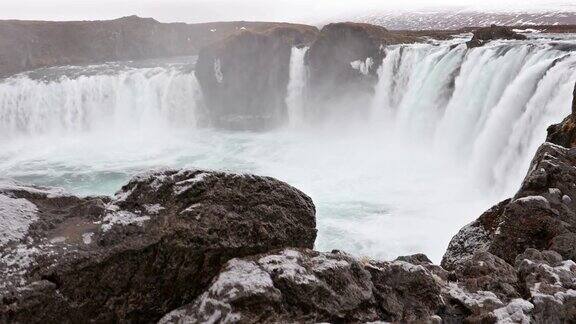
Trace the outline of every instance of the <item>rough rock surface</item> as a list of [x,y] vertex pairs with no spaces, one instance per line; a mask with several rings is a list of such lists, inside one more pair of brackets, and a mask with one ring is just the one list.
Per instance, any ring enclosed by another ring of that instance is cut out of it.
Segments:
[[203,49],[200,53],[197,63],[195,73],[203,92],[204,101],[207,108],[207,123],[220,128],[235,129],[265,130],[279,126],[287,121],[287,109],[285,100],[288,86],[291,51],[293,46],[307,44],[317,36],[317,28],[303,25],[285,25],[277,26],[260,32],[244,30]]
[[539,149],[531,164],[530,169],[520,189],[514,197],[501,203],[482,215],[479,219],[463,228],[451,241],[443,260],[442,265],[448,269],[454,269],[475,251],[488,251],[512,264],[517,256],[522,253],[528,248],[534,248],[540,250],[558,247],[558,252],[568,258],[573,256],[573,250],[567,248],[565,243],[575,231],[576,219],[574,200],[576,196],[576,167],[576,149],[570,149],[550,143],[544,143]]
[[562,261],[561,256],[552,251],[527,250],[517,258],[514,266],[487,252],[477,252],[456,271],[449,272],[426,261],[420,255],[401,258],[412,262],[399,260],[385,262],[357,259],[338,251],[322,253],[304,249],[286,249],[249,257],[230,260],[204,293],[193,302],[169,313],[158,323],[191,323],[208,322],[231,323],[316,323],[320,322],[339,323],[383,321],[388,322],[445,323],[530,323],[571,322],[575,320],[576,264],[572,261]]
[[271,323],[289,322],[294,323],[308,323],[329,322],[334,323],[355,322],[417,320],[434,319],[434,314],[441,303],[440,294],[440,286],[430,271],[421,266],[402,261],[386,262],[361,261],[340,252],[322,253],[304,249],[285,249],[247,258],[231,260],[213,281],[207,291],[192,303],[166,315],[159,323],[194,323],[211,321],[225,323],[237,322],[244,323],[266,322]]
[[23,185],[10,181],[3,181],[0,186],[0,307],[0,322],[115,322],[119,321],[148,322],[156,320],[169,311],[190,302],[201,293],[223,264],[232,258],[251,255],[289,246],[311,248],[316,236],[314,207],[309,197],[284,183],[271,178],[194,170],[164,170],[136,176],[113,197],[98,197],[78,198],[57,190]]
[[[574,112],[567,117],[560,123],[549,126],[547,131],[548,131],[547,141],[565,147],[573,148],[576,147],[576,123],[574,120]],[[573,106],[573,111],[575,110],[576,102]]]
[[199,50],[211,43],[225,38],[242,29],[258,31],[287,24],[260,22],[220,22],[196,24],[172,23],[161,23],[153,19],[132,16],[106,21],[78,21],[64,22],[0,20],[0,76],[43,67],[74,64],[89,64],[110,61],[157,58],[198,54]]
[[574,119],[576,115],[576,86],[573,93],[573,98],[572,105],[571,114],[567,117],[559,124],[552,125],[548,128],[548,132],[547,141],[569,148],[576,147],[576,123]]
[[369,95],[373,93],[377,78],[377,71],[381,64],[384,57],[383,46],[392,44],[416,42],[419,38],[390,32],[384,27],[360,23],[333,23],[323,27],[318,38],[310,47],[306,55],[306,63],[309,69],[310,77],[310,111],[318,117],[324,116],[327,112],[346,107],[361,107],[368,106]]
[[482,46],[488,42],[492,40],[500,39],[513,40],[524,40],[528,38],[526,36],[515,32],[510,27],[491,25],[490,27],[486,27],[477,29],[473,32],[473,36],[471,41],[467,42],[467,48],[473,48]]

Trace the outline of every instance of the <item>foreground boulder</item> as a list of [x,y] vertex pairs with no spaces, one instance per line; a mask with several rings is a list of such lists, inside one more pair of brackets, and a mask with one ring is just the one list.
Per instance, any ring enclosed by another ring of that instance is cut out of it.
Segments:
[[230,323],[355,323],[379,321],[399,323],[530,323],[571,322],[576,320],[575,297],[576,264],[572,261],[563,261],[560,255],[551,251],[528,250],[517,258],[514,266],[487,252],[477,252],[456,271],[449,272],[423,259],[421,255],[405,257],[389,262],[359,259],[341,252],[322,253],[305,249],[284,249],[250,257],[230,260],[204,293],[192,303],[168,313],[158,323],[202,323],[207,322]]
[[386,262],[361,261],[340,252],[322,253],[304,249],[287,249],[242,259],[231,259],[205,292],[193,303],[167,314],[159,323],[190,323],[213,322],[270,323],[367,322],[380,320],[395,321],[440,320],[434,314],[441,304],[440,292],[441,288],[431,272],[421,266],[402,261]]
[[195,73],[203,92],[206,109],[206,123],[220,128],[246,130],[263,130],[277,127],[287,121],[286,95],[289,78],[290,57],[292,47],[309,43],[316,37],[317,29],[311,26],[286,24],[276,26],[267,30],[257,32],[244,30],[203,49],[200,53],[197,63]]
[[232,258],[251,255],[289,246],[305,248],[312,248],[316,233],[314,207],[310,198],[286,184],[271,178],[194,170],[165,170],[136,176],[113,197],[98,197],[78,198],[57,190],[4,181],[0,186],[0,309],[0,322],[112,322],[121,321],[148,322],[156,320],[169,311],[194,300],[204,289],[223,264]]
[[524,35],[514,32],[511,28],[502,26],[491,25],[490,27],[480,28],[474,31],[472,39],[467,43],[467,48],[473,48],[482,46],[492,40],[502,39],[509,40],[524,40],[528,38]]

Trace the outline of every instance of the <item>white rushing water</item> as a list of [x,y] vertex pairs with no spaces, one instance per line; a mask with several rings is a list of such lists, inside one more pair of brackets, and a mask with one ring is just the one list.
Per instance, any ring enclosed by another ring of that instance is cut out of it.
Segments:
[[544,140],[547,126],[559,121],[569,113],[576,72],[576,53],[557,49],[559,44],[553,46],[546,39],[537,39],[526,42],[503,41],[490,43],[484,47],[468,50],[462,45],[456,47],[423,45],[400,46],[390,49],[382,67],[373,109],[387,111],[385,117],[401,136],[410,136],[413,140],[429,142],[438,153],[453,156],[462,162],[477,179],[477,184],[500,195],[509,195],[513,194],[527,170],[530,160],[538,147]]
[[197,102],[201,97],[199,87],[193,73],[184,73],[174,67],[158,67],[154,68],[123,68],[111,73],[102,73],[69,76],[65,68],[47,69],[46,73],[57,74],[47,79],[38,79],[26,74],[19,75],[0,82],[0,138],[11,138],[22,135],[31,135],[62,134],[75,135],[81,132],[102,130],[107,132],[114,130],[122,132],[128,129],[163,129],[169,127],[189,127],[196,124],[195,115]]
[[289,72],[289,82],[287,90],[286,105],[287,104],[289,124],[293,127],[300,127],[304,122],[305,116],[304,112],[305,98],[305,94],[307,79],[307,70],[304,63],[305,57],[308,47],[292,48]]
[[573,85],[576,80],[576,53],[559,50],[547,40],[495,42],[481,48],[467,50],[463,45],[452,47],[457,41],[389,47],[379,74],[369,120],[348,118],[346,125],[313,125],[305,120],[307,72],[304,62],[306,48],[293,49],[287,99],[289,127],[268,133],[230,132],[196,127],[202,97],[192,71],[172,66],[125,68],[104,73],[97,67],[73,75],[58,73],[56,77],[40,78],[26,74],[0,81],[0,177],[9,177],[33,183],[62,186],[80,194],[112,194],[135,172],[154,167],[194,167],[256,173],[275,177],[288,182],[310,195],[317,206],[319,231],[316,248],[320,250],[341,249],[359,255],[388,259],[404,254],[423,252],[438,262],[450,239],[458,230],[500,199],[516,190],[534,152],[544,139],[547,126],[562,119],[569,112]]

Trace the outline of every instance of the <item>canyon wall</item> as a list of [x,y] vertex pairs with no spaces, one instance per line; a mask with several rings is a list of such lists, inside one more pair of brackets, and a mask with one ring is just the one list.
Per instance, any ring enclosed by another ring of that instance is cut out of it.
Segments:
[[225,38],[232,34],[244,29],[257,31],[275,26],[286,25],[281,23],[253,22],[220,22],[196,24],[174,23],[161,23],[151,18],[141,18],[134,15],[113,20],[103,21],[77,21],[63,22],[0,20],[0,77],[37,68],[51,66],[89,64],[122,60],[134,60],[178,56],[197,55],[200,49],[215,41]]

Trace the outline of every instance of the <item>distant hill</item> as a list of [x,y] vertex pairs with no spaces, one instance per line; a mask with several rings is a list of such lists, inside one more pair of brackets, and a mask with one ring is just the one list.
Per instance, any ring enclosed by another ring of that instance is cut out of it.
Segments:
[[439,10],[433,11],[398,12],[384,12],[372,13],[356,17],[352,19],[353,21],[364,22],[383,26],[389,29],[396,30],[452,30],[470,27],[481,27],[488,26],[492,24],[511,26],[554,25],[576,25],[576,11],[572,12],[554,11],[526,12],[486,12],[466,10]]

